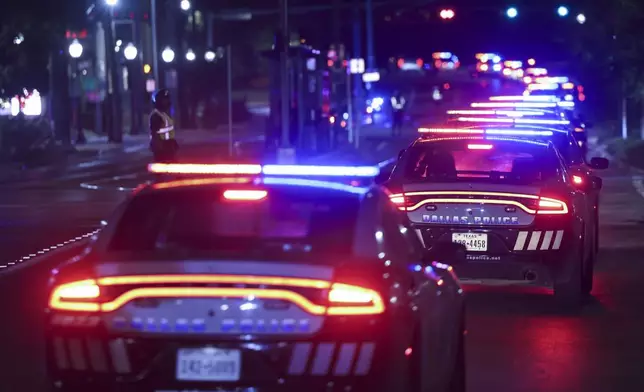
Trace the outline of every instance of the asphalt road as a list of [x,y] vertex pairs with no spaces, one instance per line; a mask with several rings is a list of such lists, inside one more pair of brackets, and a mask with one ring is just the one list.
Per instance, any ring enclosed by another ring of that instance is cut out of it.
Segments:
[[[605,183],[600,214],[601,251],[597,267],[593,299],[579,314],[564,314],[557,311],[549,294],[540,290],[468,289],[468,390],[472,392],[507,391],[572,392],[641,391],[644,380],[644,311],[644,297],[640,283],[644,274],[644,196],[638,193],[643,187],[629,172],[621,168],[613,168],[604,173]],[[126,173],[115,172],[108,176],[103,173],[88,177],[82,182],[100,185],[101,189],[82,188],[79,180],[59,181],[9,189],[0,195],[0,228],[1,254],[5,260],[14,259],[93,230],[125,195],[118,187],[131,187],[144,177],[113,178]],[[42,310],[46,301],[46,276],[50,269],[78,250],[64,251],[0,271],[0,307],[3,313],[0,324],[0,392],[39,392],[47,389],[43,363]]]

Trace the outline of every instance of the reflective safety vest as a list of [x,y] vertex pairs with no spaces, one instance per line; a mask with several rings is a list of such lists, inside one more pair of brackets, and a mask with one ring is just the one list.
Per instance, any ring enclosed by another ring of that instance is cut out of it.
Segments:
[[173,121],[171,117],[165,113],[156,109],[154,109],[152,114],[156,114],[162,117],[164,121],[164,127],[160,129],[156,132],[158,136],[161,140],[171,140],[175,138],[175,134],[174,125]]
[[402,97],[401,96],[400,101],[394,96],[395,97],[391,97],[391,101],[392,107],[396,110],[400,110],[404,108],[405,104],[406,103],[404,98]]

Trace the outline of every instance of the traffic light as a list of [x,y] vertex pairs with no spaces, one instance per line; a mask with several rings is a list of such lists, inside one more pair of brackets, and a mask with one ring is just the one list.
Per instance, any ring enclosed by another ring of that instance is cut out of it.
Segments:
[[446,20],[450,20],[454,18],[455,14],[454,10],[450,9],[442,9],[439,14],[440,18]]

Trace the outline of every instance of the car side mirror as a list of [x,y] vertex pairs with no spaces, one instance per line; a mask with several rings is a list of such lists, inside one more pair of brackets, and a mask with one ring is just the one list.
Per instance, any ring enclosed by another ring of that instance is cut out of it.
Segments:
[[591,176],[592,187],[597,190],[601,190],[603,187],[603,180],[599,177],[595,176]]
[[430,263],[436,261],[451,265],[461,264],[466,262],[466,247],[461,244],[449,242],[442,242],[437,244],[425,252],[425,262]]
[[590,167],[594,169],[601,170],[607,169],[609,166],[609,160],[605,158],[601,157],[592,157],[590,161]]

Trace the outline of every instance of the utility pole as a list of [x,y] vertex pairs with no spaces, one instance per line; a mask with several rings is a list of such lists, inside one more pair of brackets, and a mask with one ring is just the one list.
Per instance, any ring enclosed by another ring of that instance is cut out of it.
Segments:
[[160,84],[159,73],[158,60],[159,56],[158,51],[158,42],[157,21],[156,0],[150,0],[150,17],[151,29],[152,51],[152,68],[155,81],[157,88]]
[[373,17],[373,0],[366,0],[366,29],[367,51],[367,71],[371,72],[376,69],[374,47]]
[[295,163],[295,151],[292,147],[290,141],[290,85],[289,80],[290,76],[289,67],[289,59],[290,39],[288,15],[288,0],[280,0],[281,38],[281,46],[278,50],[280,51],[280,66],[281,96],[281,119],[282,131],[280,148],[278,151],[278,162],[283,163]]
[[108,113],[112,117],[111,128],[108,133],[110,142],[121,143],[123,134],[122,107],[120,90],[119,75],[121,71],[119,67],[114,49],[115,45],[114,34],[114,26],[111,8],[106,14],[105,32],[107,65],[109,70],[109,79],[111,80],[112,94],[110,101],[111,103],[111,109]]

